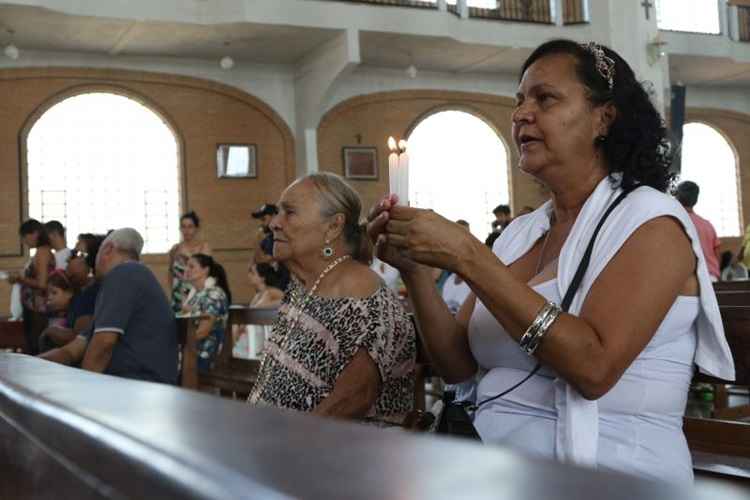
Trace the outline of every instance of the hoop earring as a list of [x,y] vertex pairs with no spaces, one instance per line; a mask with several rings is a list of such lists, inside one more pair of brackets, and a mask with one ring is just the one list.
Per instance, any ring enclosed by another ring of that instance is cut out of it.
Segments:
[[323,258],[327,259],[331,259],[335,254],[335,252],[331,245],[330,246],[330,241],[326,240],[325,245],[322,250],[322,254]]

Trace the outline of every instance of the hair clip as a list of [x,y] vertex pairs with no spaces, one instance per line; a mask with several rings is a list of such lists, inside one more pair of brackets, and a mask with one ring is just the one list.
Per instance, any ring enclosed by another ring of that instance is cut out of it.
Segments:
[[594,56],[596,68],[598,72],[607,83],[610,91],[613,90],[615,73],[615,62],[612,58],[608,57],[601,46],[594,42],[589,42],[581,45],[583,49],[589,52]]

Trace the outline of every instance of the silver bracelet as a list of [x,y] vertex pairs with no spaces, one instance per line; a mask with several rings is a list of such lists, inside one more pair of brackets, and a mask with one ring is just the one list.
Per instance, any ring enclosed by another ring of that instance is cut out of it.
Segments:
[[529,327],[524,333],[519,342],[519,347],[529,356],[533,355],[544,337],[558,317],[562,311],[559,306],[551,302],[547,302],[537,315],[535,319]]
[[542,307],[537,314],[535,318],[519,340],[519,345],[522,350],[526,351],[531,341],[535,336],[542,322],[549,312],[550,309],[554,304],[550,302],[546,302]]

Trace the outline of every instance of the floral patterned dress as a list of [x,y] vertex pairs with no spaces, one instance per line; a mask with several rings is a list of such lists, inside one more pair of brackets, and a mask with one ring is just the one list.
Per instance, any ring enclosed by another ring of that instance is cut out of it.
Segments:
[[[23,307],[31,311],[42,314],[47,313],[47,293],[46,289],[42,290],[33,288],[22,284],[21,293]],[[24,269],[23,274],[25,278],[35,280],[38,278],[35,265],[37,256],[36,256],[29,261]],[[55,271],[55,261],[52,257],[48,263],[47,270],[48,277]]]
[[172,308],[175,313],[179,313],[183,308],[183,303],[191,292],[192,286],[186,279],[187,264],[190,257],[182,253],[178,253],[173,260],[172,266],[170,270],[172,278],[172,293],[171,298]]
[[416,343],[415,329],[395,294],[384,285],[368,298],[329,298],[314,296],[308,298],[301,309],[297,306],[305,292],[297,280],[292,280],[286,292],[270,337],[265,343],[258,379],[248,399],[248,403],[285,408],[305,412],[311,411],[330,394],[339,376],[360,349],[364,349],[377,366],[381,380],[381,393],[366,417],[376,419],[397,421],[412,409]]
[[209,334],[198,342],[197,350],[198,354],[198,359],[197,363],[199,372],[207,372],[211,369],[217,355],[220,351],[224,338],[229,312],[229,303],[224,290],[207,281],[206,286],[201,290],[197,291],[186,300],[183,311],[195,315],[201,314],[213,316],[215,319]]

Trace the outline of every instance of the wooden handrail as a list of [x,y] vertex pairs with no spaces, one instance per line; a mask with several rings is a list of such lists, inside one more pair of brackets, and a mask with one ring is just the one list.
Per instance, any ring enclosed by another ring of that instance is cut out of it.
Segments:
[[62,366],[24,355],[0,353],[0,455],[7,458],[0,487],[1,498],[65,498],[88,499],[155,498],[163,499],[290,498],[346,498],[352,500],[376,498],[448,499],[463,498],[528,500],[542,498],[580,500],[583,491],[595,491],[598,499],[635,498],[642,500],[694,500],[698,494],[623,475],[523,457],[494,446],[483,446],[348,423],[268,408],[258,408],[166,385],[123,379]]

